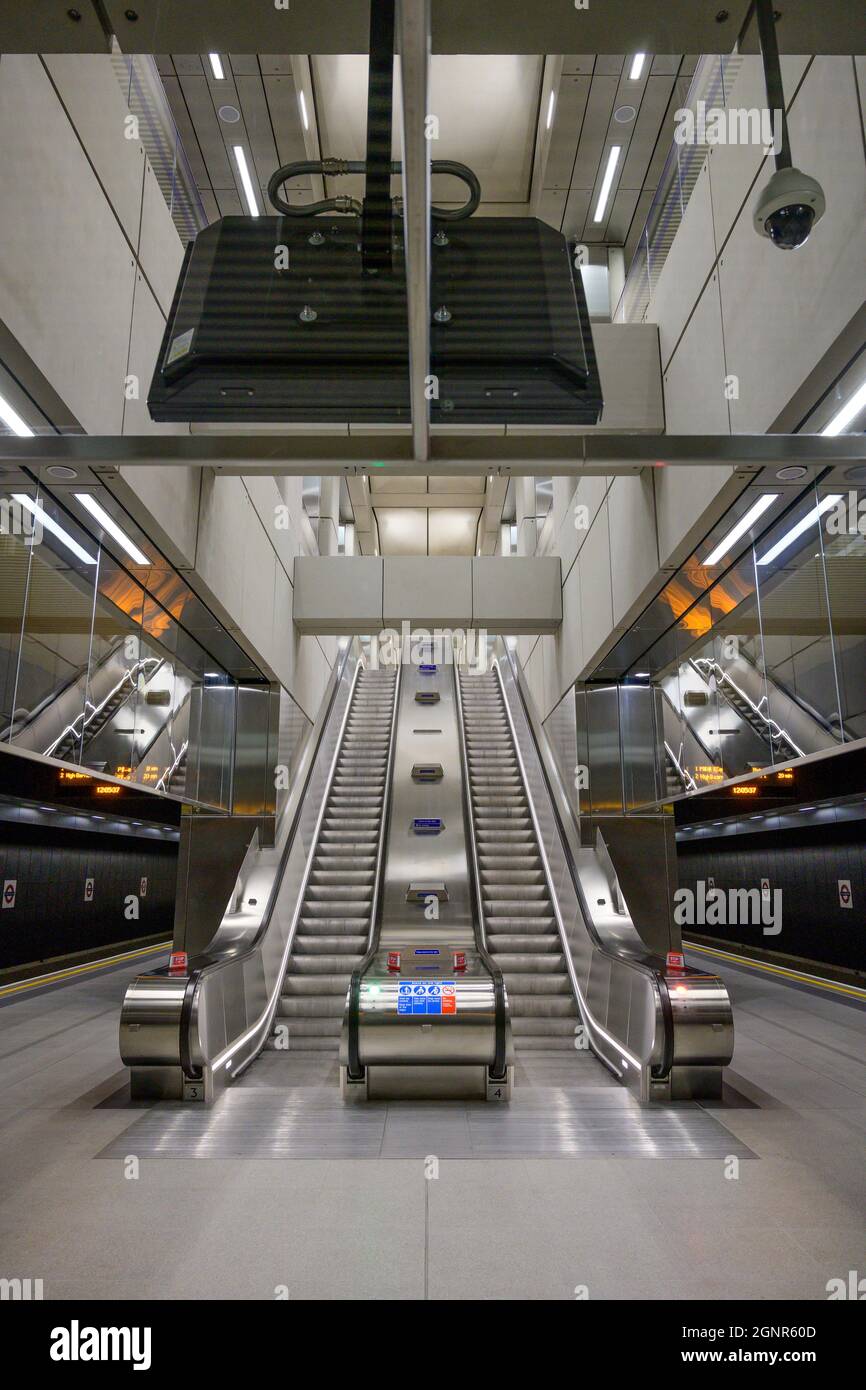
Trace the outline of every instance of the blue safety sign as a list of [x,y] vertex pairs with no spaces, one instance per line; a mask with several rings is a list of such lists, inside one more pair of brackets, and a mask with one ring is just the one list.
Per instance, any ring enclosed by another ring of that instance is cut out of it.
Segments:
[[437,670],[437,665],[433,663],[420,663],[420,673],[426,675],[435,674]]
[[443,822],[441,818],[425,817],[418,817],[413,819],[412,826],[414,833],[419,834],[435,834],[440,832],[443,827]]
[[[455,981],[401,980],[398,987],[398,995],[397,1008],[398,1014],[429,1015],[439,1015],[456,1011]],[[443,999],[446,1005],[443,1010]]]

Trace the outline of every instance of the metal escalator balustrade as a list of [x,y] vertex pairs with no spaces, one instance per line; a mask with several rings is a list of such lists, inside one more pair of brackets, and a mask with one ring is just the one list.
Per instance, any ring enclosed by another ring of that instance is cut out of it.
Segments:
[[397,679],[394,671],[363,671],[358,676],[325,810],[277,1011],[278,1023],[288,1027],[288,1048],[292,1051],[337,1051],[350,975],[367,950],[375,904],[380,842],[383,828]]
[[579,1017],[562,950],[551,895],[532,820],[527,793],[510,730],[496,669],[483,674],[459,673],[469,784],[475,833],[481,905],[487,949],[502,972],[508,996],[516,1051],[572,1050]]

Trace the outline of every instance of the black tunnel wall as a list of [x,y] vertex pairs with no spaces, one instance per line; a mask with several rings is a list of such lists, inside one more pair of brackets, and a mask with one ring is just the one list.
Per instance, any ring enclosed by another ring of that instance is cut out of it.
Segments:
[[[730,942],[866,974],[866,820],[840,824],[738,836],[693,844],[677,843],[679,887],[695,890],[698,880],[714,879],[715,889],[760,888],[762,878],[769,878],[770,890],[781,889],[782,929],[778,935],[764,935],[760,924],[683,927],[683,934]],[[852,906],[846,909],[840,905],[839,880],[851,880]]]
[[[16,880],[15,906],[0,910],[0,970],[160,934],[168,941],[172,935],[176,884],[178,848],[176,842],[27,826],[6,822],[0,826],[0,881]],[[125,899],[133,894],[139,897],[138,920],[125,917]],[[85,902],[85,880],[94,878],[93,900]],[[140,897],[141,878],[147,878],[146,896]]]

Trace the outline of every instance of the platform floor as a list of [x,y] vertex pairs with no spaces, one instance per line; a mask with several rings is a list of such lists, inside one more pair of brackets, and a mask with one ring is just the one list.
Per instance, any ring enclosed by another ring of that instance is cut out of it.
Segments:
[[866,1266],[866,1008],[828,995],[787,985],[750,969],[720,965],[735,1004],[736,1050],[723,1103],[641,1109],[590,1056],[538,1056],[519,1066],[512,1106],[412,1103],[343,1107],[336,1096],[336,1066],[319,1060],[266,1054],[214,1109],[130,1103],[117,1051],[118,1004],[138,963],[0,1004],[0,1276],[42,1278],[46,1298],[270,1298],[285,1286],[291,1298],[571,1298],[584,1285],[592,1298],[826,1298],[827,1280]]

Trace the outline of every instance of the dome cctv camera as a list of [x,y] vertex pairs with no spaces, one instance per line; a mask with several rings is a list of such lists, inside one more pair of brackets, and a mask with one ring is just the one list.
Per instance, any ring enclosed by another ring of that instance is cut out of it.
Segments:
[[806,242],[814,226],[824,214],[826,203],[823,191],[817,180],[793,167],[784,167],[776,170],[757,198],[753,212],[753,222],[757,234],[768,237],[779,249],[796,249]]

